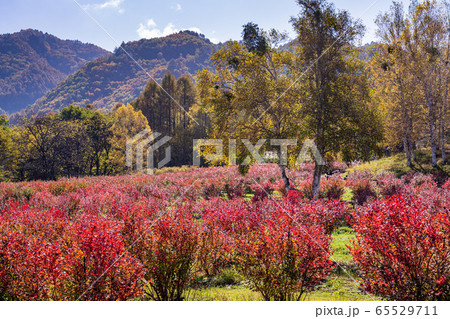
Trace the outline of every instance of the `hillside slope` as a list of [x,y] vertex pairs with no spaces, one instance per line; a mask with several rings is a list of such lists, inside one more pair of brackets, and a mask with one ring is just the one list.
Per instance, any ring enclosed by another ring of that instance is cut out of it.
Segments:
[[0,108],[9,113],[17,112],[31,104],[55,87],[69,75],[75,72],[87,62],[111,53],[92,44],[85,44],[79,41],[62,40],[52,35],[35,30],[27,29],[17,33],[0,35]]
[[[169,69],[177,77],[187,74],[194,75],[200,70],[210,65],[210,56],[218,47],[203,36],[191,31],[182,31],[162,38],[144,39],[139,41],[124,43],[110,56],[100,58],[83,66],[79,71],[70,76],[53,90],[40,99],[26,111],[27,115],[44,113],[58,110],[71,104],[81,106],[92,103],[96,108],[106,111],[111,109],[118,102],[125,103],[130,102],[138,96],[150,79],[146,72],[159,81]],[[139,63],[137,64],[126,54],[122,47]]]

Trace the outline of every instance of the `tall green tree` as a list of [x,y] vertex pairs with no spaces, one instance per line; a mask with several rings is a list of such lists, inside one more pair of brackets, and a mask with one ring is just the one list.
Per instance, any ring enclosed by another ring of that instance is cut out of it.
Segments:
[[196,94],[194,84],[189,76],[182,76],[176,80],[176,98],[181,107],[183,107],[186,112],[180,109],[177,111],[178,117],[176,120],[177,126],[181,127],[185,130],[188,126],[190,119],[187,112],[192,108],[196,101]]
[[[227,42],[222,49],[215,53],[212,58],[215,68],[215,72],[204,70],[197,75],[199,95],[203,105],[208,105],[212,123],[210,137],[215,139],[230,140],[237,140],[235,148],[237,158],[223,158],[231,164],[239,161],[241,172],[245,173],[248,167],[250,156],[248,149],[249,141],[253,146],[259,141],[266,142],[260,148],[264,150],[270,150],[272,146],[267,140],[295,139],[298,135],[298,120],[297,116],[299,105],[293,90],[288,90],[293,81],[292,68],[294,57],[289,51],[284,51],[277,48],[284,39],[283,35],[275,31],[265,32],[252,22],[244,26],[243,35],[243,42],[231,41]],[[290,182],[286,174],[287,160],[287,153],[281,161],[281,147],[278,147],[280,160],[280,168],[287,191],[290,187]],[[226,147],[231,154],[235,151]]]
[[84,124],[89,141],[89,148],[90,148],[88,160],[89,160],[89,175],[106,175],[110,173],[110,169],[108,165],[108,161],[112,146],[112,141],[113,133],[111,129],[113,124],[113,120],[110,116],[103,114],[98,111],[95,111],[90,118],[87,119]]
[[[363,126],[372,124],[362,120],[367,109],[369,96],[366,75],[358,62],[351,58],[357,41],[363,34],[364,28],[359,21],[353,20],[348,12],[339,10],[325,0],[297,0],[300,7],[300,14],[291,20],[297,33],[298,50],[296,52],[299,64],[296,68],[299,74],[299,81],[298,96],[301,106],[302,130],[315,141],[318,151],[325,157],[341,152],[349,142],[358,140],[353,137],[365,131]],[[312,190],[313,196],[317,198],[319,193],[320,178],[324,168],[316,162],[313,179]],[[373,136],[369,138],[360,139],[361,142],[369,140],[376,142],[379,136]]]
[[82,128],[85,137],[82,142],[86,148],[85,155],[85,162],[87,166],[84,168],[85,174],[92,175],[105,175],[109,173],[108,159],[111,148],[111,143],[112,133],[111,128],[113,124],[113,119],[111,115],[101,113],[92,106],[88,105],[85,107],[81,107],[71,105],[61,110],[59,117],[65,121],[79,124]]

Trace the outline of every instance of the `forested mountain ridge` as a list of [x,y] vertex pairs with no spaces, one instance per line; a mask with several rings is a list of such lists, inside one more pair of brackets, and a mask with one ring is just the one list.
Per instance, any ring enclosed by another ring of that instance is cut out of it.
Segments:
[[[210,66],[210,55],[220,47],[211,42],[202,35],[189,31],[182,31],[165,37],[150,39],[144,39],[134,42],[122,43],[121,47],[116,49],[113,55],[102,57],[83,66],[79,71],[72,75],[26,110],[27,115],[40,114],[59,110],[71,104],[81,106],[92,104],[98,109],[107,111],[114,107],[116,103],[128,103],[138,97],[149,80],[148,73],[159,82],[168,70],[177,77],[184,75],[195,75],[199,70]],[[127,53],[136,60],[136,64],[127,54]]]
[[95,60],[101,56],[109,55],[111,53],[93,44],[86,44],[76,40],[62,40],[52,35],[35,30],[27,29],[16,33],[0,35],[0,108],[9,113],[17,112],[31,104],[55,87],[69,75],[76,71],[89,61]]

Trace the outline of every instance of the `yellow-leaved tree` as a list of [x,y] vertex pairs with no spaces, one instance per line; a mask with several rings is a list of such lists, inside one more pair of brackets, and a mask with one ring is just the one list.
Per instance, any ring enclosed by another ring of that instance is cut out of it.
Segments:
[[[109,166],[111,168],[112,172],[116,174],[124,172],[130,169],[126,164],[126,147],[127,141],[144,130],[151,130],[146,117],[140,111],[136,111],[130,103],[126,105],[122,104],[118,104],[115,109],[114,114],[114,123],[111,129],[113,135],[111,143],[112,147]],[[133,158],[136,159],[136,153],[134,148],[133,151]],[[145,155],[144,157],[144,164],[145,162]]]

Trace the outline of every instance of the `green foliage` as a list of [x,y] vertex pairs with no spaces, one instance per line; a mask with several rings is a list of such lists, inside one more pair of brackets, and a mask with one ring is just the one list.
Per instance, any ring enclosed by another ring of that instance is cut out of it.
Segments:
[[[352,57],[356,41],[363,35],[364,27],[357,21],[353,20],[347,11],[337,10],[334,5],[324,0],[298,0],[301,9],[300,16],[291,20],[298,35],[297,39],[299,44],[297,51],[299,64],[297,68],[297,74],[302,78],[298,92],[302,105],[300,113],[304,120],[301,126],[305,133],[315,141],[319,152],[323,157],[328,158],[342,152],[347,159],[354,159],[360,157],[369,158],[382,138],[382,132],[376,127],[380,125],[375,112],[369,109],[369,92],[367,78],[363,65],[356,58]],[[318,197],[321,171],[321,167],[316,165],[313,183],[313,196]],[[304,69],[311,66],[310,70],[303,75]]]
[[247,23],[249,24],[244,25],[243,28],[242,38],[245,46],[249,52],[258,54],[258,55],[262,56],[266,54],[268,50],[268,44],[262,32],[256,24],[252,23]]
[[84,108],[76,106],[71,105],[61,110],[60,115],[61,119],[65,121],[78,121],[85,120],[91,117],[94,112],[88,108]]
[[[0,171],[7,178],[17,180],[53,180],[63,177],[76,177],[88,175],[106,175],[122,173],[126,171],[125,162],[125,147],[126,139],[149,127],[146,119],[141,112],[135,112],[131,105],[119,107],[113,114],[103,114],[89,105],[84,108],[70,105],[58,113],[30,119],[12,130],[7,127],[0,126],[0,145],[2,152]],[[5,123],[4,117],[0,117],[1,123]],[[7,175],[5,172],[5,168],[9,168]]]
[[[298,1],[301,8],[300,16],[291,20],[298,35],[294,50],[278,49],[285,37],[275,31],[265,32],[252,22],[244,26],[243,44],[233,41],[227,42],[212,58],[215,68],[214,72],[205,70],[198,74],[199,93],[202,104],[209,105],[212,122],[211,137],[224,139],[250,139],[254,145],[260,139],[295,139],[299,141],[296,151],[297,156],[305,139],[313,139],[322,157],[331,159],[339,154],[349,160],[369,158],[379,152],[378,145],[384,135],[377,110],[369,107],[370,97],[366,71],[363,64],[354,52],[356,40],[362,35],[363,27],[352,19],[348,12],[336,10],[334,6],[324,1]],[[313,192],[314,197],[318,196],[321,168],[316,164]],[[238,143],[237,159],[245,159],[249,153],[242,143]],[[262,147],[262,151],[273,150],[268,143]],[[288,177],[283,177],[287,190],[289,186]],[[280,164],[284,176],[285,168]]]
[[[199,96],[202,104],[208,106],[212,121],[211,138],[225,139],[225,146],[227,139],[237,139],[237,158],[240,164],[250,154],[240,139],[250,139],[254,145],[259,139],[273,139],[294,138],[298,136],[298,120],[296,116],[299,105],[295,98],[292,94],[281,94],[287,91],[293,80],[289,67],[292,63],[294,57],[290,52],[277,49],[276,44],[278,40],[275,36],[266,34],[255,25],[249,23],[245,28],[243,36],[247,38],[247,47],[235,41],[227,42],[222,49],[215,53],[212,58],[215,68],[214,72],[205,69],[197,75]],[[267,51],[262,50],[258,51],[256,47],[258,41],[267,43]],[[262,149],[267,150],[270,145],[264,145]],[[241,171],[245,171],[246,167],[240,167]]]

